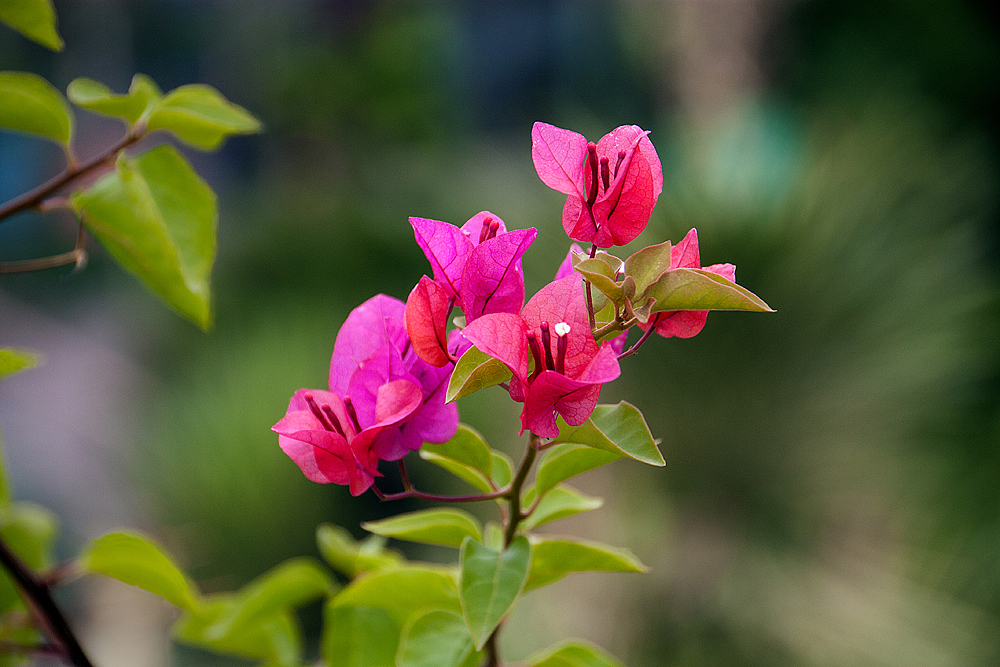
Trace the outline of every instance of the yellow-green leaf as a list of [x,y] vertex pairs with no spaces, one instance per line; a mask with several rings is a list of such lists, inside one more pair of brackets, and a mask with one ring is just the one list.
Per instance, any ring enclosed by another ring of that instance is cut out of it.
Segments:
[[73,117],[68,104],[62,94],[45,79],[33,73],[6,71],[0,73],[0,127],[37,135],[61,144],[64,148],[69,145],[73,132]]
[[51,0],[0,0],[0,22],[5,23],[28,38],[54,51],[58,51],[63,48],[64,44],[56,29],[57,17]]

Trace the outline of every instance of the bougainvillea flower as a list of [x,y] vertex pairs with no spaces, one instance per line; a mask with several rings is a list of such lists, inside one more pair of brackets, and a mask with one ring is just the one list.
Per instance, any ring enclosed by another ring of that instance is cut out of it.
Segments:
[[451,309],[454,303],[454,298],[450,297],[446,288],[424,275],[411,292],[406,302],[404,316],[404,327],[410,338],[415,352],[419,357],[435,367],[442,367],[449,363],[447,324]]
[[[651,326],[655,326],[655,332],[664,337],[690,338],[699,333],[707,321],[708,311],[669,311],[656,314],[646,325],[639,325],[646,331]],[[701,267],[697,234],[696,229],[691,229],[681,242],[671,247],[671,258],[670,269],[685,268],[701,269],[721,276],[734,283],[736,266],[727,263]]]
[[292,396],[286,415],[271,429],[279,434],[279,446],[297,464],[308,479],[315,482],[348,485],[352,495],[358,495],[370,487],[376,473],[377,456],[373,453],[373,444],[385,433],[405,420],[418,410],[422,401],[422,392],[417,385],[402,381],[380,387],[374,424],[363,430],[349,400],[346,404],[336,393],[320,390],[301,389]]
[[[577,256],[582,259],[588,257],[583,249],[577,244],[573,243],[563,261],[560,265],[555,276],[555,281],[573,274],[574,270],[573,265],[573,257]],[[618,336],[610,340],[609,343],[618,356],[624,351],[628,336],[628,332],[624,331]]]
[[532,158],[539,177],[549,187],[568,195],[563,212],[563,227],[572,240],[592,243],[603,248],[625,244],[637,237],[645,227],[663,187],[662,166],[647,133],[637,126],[620,126],[594,144],[578,133],[536,121],[532,130]]
[[571,274],[546,286],[531,298],[519,314],[497,313],[483,315],[463,329],[463,335],[482,351],[502,361],[513,373],[509,390],[513,399],[524,403],[521,418],[523,428],[543,437],[554,437],[559,434],[555,416],[558,412],[571,425],[581,425],[594,410],[602,384],[617,378],[620,372],[616,354],[609,343],[596,344],[590,329],[581,275]]

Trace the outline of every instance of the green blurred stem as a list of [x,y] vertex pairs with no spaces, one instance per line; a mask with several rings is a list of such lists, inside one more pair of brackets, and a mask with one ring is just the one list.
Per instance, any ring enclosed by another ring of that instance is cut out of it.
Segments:
[[35,611],[45,631],[58,649],[59,656],[77,667],[93,667],[72,631],[62,613],[55,603],[47,586],[39,581],[31,571],[12,553],[4,542],[0,538],[0,563],[16,583],[29,604]]
[[117,143],[102,153],[80,164],[71,164],[65,171],[32,190],[17,197],[0,206],[0,222],[17,213],[30,209],[43,208],[45,200],[61,189],[75,180],[114,160],[121,151],[140,140],[144,136],[142,132],[134,133],[130,131]]

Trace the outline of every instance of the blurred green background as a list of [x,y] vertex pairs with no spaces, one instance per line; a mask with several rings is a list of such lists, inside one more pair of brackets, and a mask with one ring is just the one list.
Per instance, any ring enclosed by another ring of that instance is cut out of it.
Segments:
[[[773,315],[715,313],[696,339],[651,340],[601,396],[607,403],[626,398],[642,409],[669,462],[664,470],[622,462],[579,479],[580,488],[606,498],[604,509],[552,528],[630,547],[653,569],[650,575],[581,575],[529,596],[502,636],[507,656],[518,658],[569,635],[591,638],[633,666],[963,666],[1000,664],[1000,240],[997,203],[1000,124],[1000,14],[988,1],[954,0],[375,1],[55,0],[66,51],[54,55],[6,30],[0,36],[0,69],[35,70],[63,89],[76,76],[94,77],[123,92],[135,71],[148,74],[165,89],[193,81],[211,84],[264,120],[265,134],[233,139],[217,154],[189,156],[220,196],[219,252],[214,278],[216,328],[207,336],[169,312],[95,247],[87,270],[2,277],[0,290],[0,343],[30,346],[49,358],[44,368],[5,384],[0,399],[7,457],[20,496],[44,502],[63,516],[67,556],[86,539],[123,522],[153,533],[175,551],[208,591],[234,587],[291,555],[315,554],[314,526],[328,520],[357,530],[357,522],[405,509],[310,483],[280,451],[271,429],[297,387],[324,387],[334,336],[350,309],[379,291],[404,299],[427,266],[406,221],[412,215],[460,223],[487,208],[513,228],[538,227],[541,235],[524,260],[529,293],[547,283],[568,247],[559,223],[563,197],[538,181],[530,160],[530,124],[539,119],[598,138],[620,123],[646,127],[664,163],[665,190],[639,245],[673,240],[698,227],[704,263],[734,262],[739,281],[778,309]],[[0,133],[0,199],[7,200],[59,170],[57,150],[28,138]],[[73,243],[72,221],[25,215],[0,226],[0,261],[62,251]],[[461,414],[497,447],[520,451],[513,432],[517,411],[497,389],[461,401]],[[115,123],[80,112],[81,155],[95,152],[118,136]],[[92,622],[91,642],[111,636],[103,664],[115,663],[115,627]],[[450,482],[417,465],[417,485],[447,490]],[[174,650],[172,664],[224,664],[211,657]]]

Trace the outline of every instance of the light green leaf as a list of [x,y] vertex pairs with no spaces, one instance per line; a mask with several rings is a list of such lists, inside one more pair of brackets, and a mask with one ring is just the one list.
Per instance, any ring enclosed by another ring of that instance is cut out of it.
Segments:
[[403,630],[396,658],[396,667],[476,667],[481,661],[482,653],[476,652],[462,616],[454,612],[443,610],[429,610],[414,617]]
[[663,273],[642,295],[642,299],[651,298],[656,299],[651,312],[660,312],[682,310],[731,310],[765,312],[774,312],[765,302],[748,290],[714,273],[699,269],[674,269]]
[[215,194],[171,145],[161,145],[133,159],[120,157],[116,170],[97,181],[92,187],[73,196],[73,203],[83,214],[85,224],[122,266],[140,278],[147,287],[180,313],[206,330],[211,324],[209,279],[214,258],[217,215]]
[[373,536],[358,542],[342,527],[329,524],[321,524],[317,529],[317,544],[321,555],[333,568],[351,579],[361,573],[399,564],[403,561],[402,556],[393,550],[384,550],[385,537]]
[[184,612],[173,625],[173,635],[178,641],[201,648],[206,648],[218,653],[252,659],[263,660],[269,664],[291,667],[298,665],[301,658],[301,630],[293,614],[288,609],[260,617],[220,638],[209,636],[208,632],[221,618],[232,613],[232,609],[239,601],[229,593],[207,597],[198,613]]
[[148,116],[146,126],[149,131],[163,129],[171,131],[184,141],[201,149],[213,150],[229,135],[258,133],[261,129],[261,123],[245,109],[229,101],[217,90],[204,84],[189,84],[177,88],[169,92],[157,103]]
[[460,556],[461,573],[459,590],[463,615],[474,642],[476,650],[481,650],[493,631],[510,610],[524,587],[531,562],[531,547],[524,536],[515,539],[505,550],[498,552],[469,538],[462,544]]
[[588,445],[567,443],[554,445],[545,451],[539,465],[536,477],[536,489],[539,494],[545,494],[561,482],[574,476],[617,460],[623,456],[620,452],[609,451],[594,448]]
[[99,113],[124,119],[131,124],[136,122],[160,100],[162,93],[153,81],[144,75],[136,74],[133,79],[128,93],[123,95],[114,93],[104,84],[88,78],[76,78],[67,86],[67,97],[76,105]]
[[93,541],[80,555],[78,561],[80,567],[84,572],[99,573],[138,587],[163,598],[184,610],[195,612],[198,608],[198,591],[161,547],[145,536],[133,533],[118,532],[105,535]]
[[560,431],[554,442],[560,443],[565,442],[583,444],[610,452],[617,452],[634,459],[654,466],[664,466],[665,462],[650,432],[640,411],[629,403],[623,401],[615,405],[603,404],[597,405],[590,418],[579,426],[569,426],[560,416],[557,421]]
[[394,622],[402,626],[415,612],[427,608],[448,609],[459,613],[461,609],[458,597],[457,578],[454,569],[441,566],[408,564],[364,573],[354,580],[335,597],[333,604],[337,607],[371,607],[387,611]]
[[0,351],[0,380],[11,374],[36,366],[40,360],[40,356],[34,353],[11,348],[2,348]]
[[[596,509],[602,506],[603,500],[599,498],[589,496],[567,485],[559,485],[547,492],[535,509],[523,524],[527,530],[553,521]],[[527,505],[534,501],[534,488],[532,488],[526,500]]]
[[605,295],[615,304],[623,304],[626,297],[621,285],[617,283],[615,270],[605,261],[596,257],[579,260],[574,269],[580,273],[598,290]]
[[478,490],[483,492],[488,493],[494,490],[490,484],[490,480],[479,471],[469,467],[450,458],[444,457],[429,451],[425,451],[427,445],[426,442],[419,452],[421,458],[446,470],[455,476],[471,485]]
[[213,624],[205,629],[204,636],[210,640],[220,639],[231,634],[234,629],[249,625],[259,618],[304,605],[333,591],[334,585],[327,572],[318,562],[308,558],[297,558],[286,561],[243,587],[236,596],[234,605]]
[[499,360],[489,356],[474,347],[470,347],[462,356],[457,363],[452,373],[446,393],[446,402],[449,403],[480,390],[510,380],[512,373],[509,368]]
[[494,485],[498,488],[503,488],[511,483],[513,476],[513,461],[505,454],[496,450],[491,450],[492,466],[492,478]]
[[442,444],[425,443],[419,451],[422,458],[444,468],[481,491],[488,492],[493,490],[489,482],[492,469],[492,459],[489,448],[479,433],[465,424],[459,424],[458,430],[452,439]]
[[638,251],[625,260],[624,265],[625,274],[632,277],[636,286],[636,292],[641,294],[665,272],[669,270],[671,265],[671,244],[669,240],[660,244],[646,247]]
[[623,667],[622,663],[599,647],[581,640],[575,639],[563,642],[549,649],[528,658],[525,664],[529,667]]
[[[43,571],[52,566],[52,550],[58,530],[58,518],[46,508],[27,502],[0,505],[0,535],[7,546],[26,566],[35,571]],[[4,570],[0,568],[0,614],[15,608],[23,608],[20,595],[12,580]]]
[[649,571],[635,556],[631,551],[593,542],[571,539],[540,538],[533,536],[531,567],[525,590],[530,590],[550,584],[573,572],[586,571],[638,572]]
[[324,612],[324,627],[321,647],[323,662],[326,667],[396,667],[395,658],[400,636],[400,628],[384,610],[365,607],[335,607],[332,601],[326,605]]
[[378,521],[361,523],[362,528],[378,535],[417,542],[458,548],[467,536],[480,542],[482,538],[480,522],[468,512],[452,508],[441,508],[416,511],[398,515]]
[[59,51],[63,48],[64,44],[56,29],[57,17],[51,0],[0,0],[0,22],[5,23],[28,38],[54,51]]
[[73,133],[73,117],[68,104],[60,92],[46,80],[36,74],[24,72],[4,71],[0,73],[0,127],[38,135],[56,142],[67,148]]

